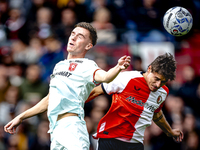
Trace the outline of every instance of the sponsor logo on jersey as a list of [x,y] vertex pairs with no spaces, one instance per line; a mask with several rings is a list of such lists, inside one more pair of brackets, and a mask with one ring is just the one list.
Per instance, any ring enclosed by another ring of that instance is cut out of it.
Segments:
[[152,112],[154,112],[157,108],[155,106],[151,105],[146,102],[147,103],[142,102],[142,100],[138,100],[134,98],[136,97],[129,96],[129,97],[125,99],[128,100],[130,102],[142,107],[144,107]]
[[134,86],[135,91],[138,91],[142,88],[136,88],[138,87]]
[[62,72],[57,72],[53,74],[51,74],[50,78],[51,76],[51,79],[55,77],[55,75],[59,75],[63,76],[68,77],[72,75],[72,73],[64,71],[60,71]]
[[74,71],[76,67],[78,64],[76,63],[70,63],[69,69],[67,70],[72,71]]

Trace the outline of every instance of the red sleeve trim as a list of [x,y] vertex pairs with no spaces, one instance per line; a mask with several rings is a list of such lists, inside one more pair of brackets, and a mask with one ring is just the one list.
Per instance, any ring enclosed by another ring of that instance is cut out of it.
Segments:
[[167,92],[167,96],[169,94],[169,90],[167,86],[165,85],[161,87]]
[[158,113],[162,108],[164,104],[164,102],[158,107],[160,108],[157,108],[154,112],[154,113]]
[[100,70],[102,69],[96,69],[93,74],[93,82],[96,86],[101,84],[102,83],[97,83],[94,78],[95,76],[96,71]]

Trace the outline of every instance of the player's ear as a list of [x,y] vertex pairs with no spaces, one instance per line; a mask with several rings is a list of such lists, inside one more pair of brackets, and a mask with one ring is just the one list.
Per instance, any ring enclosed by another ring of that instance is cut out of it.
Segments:
[[88,50],[92,48],[94,46],[92,45],[94,44],[90,43],[86,45],[86,50]]
[[151,71],[151,65],[149,65],[147,71],[149,74]]

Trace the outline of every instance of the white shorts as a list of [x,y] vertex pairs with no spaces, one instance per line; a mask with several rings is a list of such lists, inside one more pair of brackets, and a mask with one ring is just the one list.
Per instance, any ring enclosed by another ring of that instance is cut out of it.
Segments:
[[89,145],[90,145],[89,141],[89,137],[85,121],[81,120],[79,117],[75,116],[68,116],[70,117],[66,117],[58,121],[57,122],[52,134],[51,135],[51,150],[89,150]]

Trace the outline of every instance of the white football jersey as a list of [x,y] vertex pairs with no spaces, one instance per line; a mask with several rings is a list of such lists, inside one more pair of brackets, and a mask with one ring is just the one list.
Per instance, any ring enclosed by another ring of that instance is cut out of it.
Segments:
[[50,87],[50,91],[49,89],[50,94],[49,98],[48,113],[47,113],[50,123],[50,132],[52,131],[54,127],[57,120],[58,115],[61,114],[68,112],[78,114],[81,118],[83,121],[84,117],[84,104],[88,97],[91,91],[95,86],[96,84],[94,80],[95,71],[99,69],[99,68],[95,62],[86,58],[80,58],[76,59],[72,59],[61,61],[58,63],[56,65],[51,76]]

